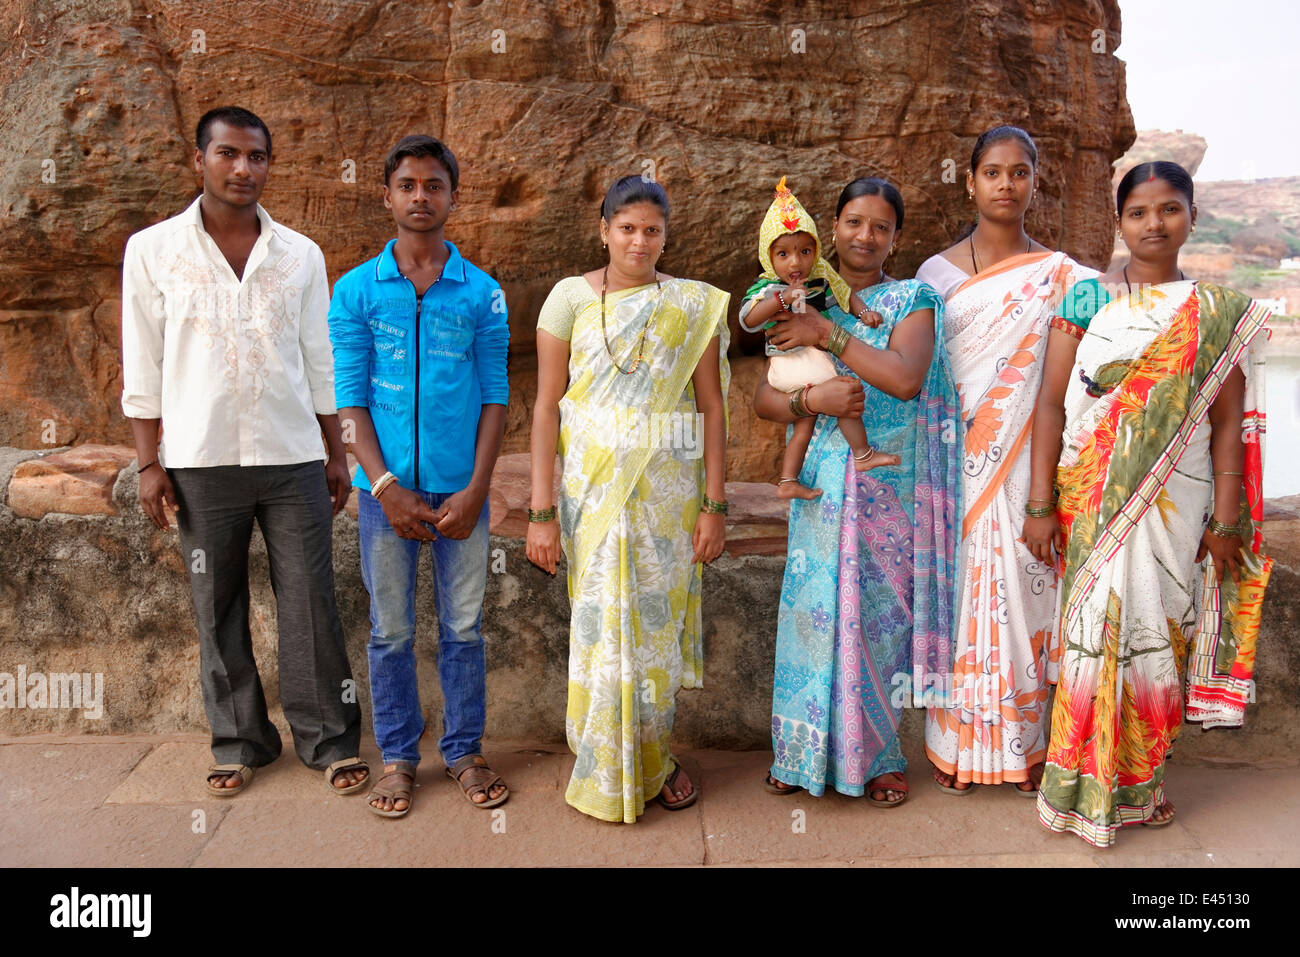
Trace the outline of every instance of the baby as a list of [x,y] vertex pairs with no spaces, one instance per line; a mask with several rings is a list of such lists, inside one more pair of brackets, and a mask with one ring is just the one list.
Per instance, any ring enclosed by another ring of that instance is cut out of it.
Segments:
[[[776,194],[760,228],[759,260],[765,271],[747,292],[739,314],[741,327],[755,333],[804,311],[805,305],[825,314],[829,307],[828,290],[842,311],[873,327],[880,325],[881,317],[867,308],[821,255],[816,227],[811,216],[787,188],[784,176],[776,187]],[[831,355],[811,345],[783,351],[768,343],[766,353],[769,357],[768,383],[779,391],[792,394],[837,376]],[[814,431],[816,415],[795,418],[792,435],[783,456],[778,492],[781,498],[815,499],[822,493],[797,481]],[[900,464],[901,457],[872,448],[860,417],[840,417],[837,422],[853,454],[854,468],[859,471]]]

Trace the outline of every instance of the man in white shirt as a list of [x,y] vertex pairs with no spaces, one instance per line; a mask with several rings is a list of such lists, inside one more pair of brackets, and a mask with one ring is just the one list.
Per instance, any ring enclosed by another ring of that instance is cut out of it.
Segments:
[[207,112],[198,123],[194,163],[204,193],[186,210],[129,238],[123,265],[123,410],[132,425],[139,463],[139,495],[142,508],[159,528],[169,528],[164,502],[176,510],[182,550],[190,575],[200,643],[201,684],[216,763],[207,776],[209,793],[229,797],[247,786],[255,768],[272,762],[281,752],[280,735],[270,721],[252,650],[248,616],[248,550],[255,519],[266,542],[279,628],[278,667],[281,702],[301,761],[325,772],[328,786],[338,794],[362,789],[369,770],[358,758],[360,714],[334,595],[331,522],[346,500],[351,485],[334,397],[333,367],[327,321],[329,293],[323,254],[313,241],[273,221],[257,202],[266,182],[271,155],[271,135],[262,121],[246,109],[227,107]]

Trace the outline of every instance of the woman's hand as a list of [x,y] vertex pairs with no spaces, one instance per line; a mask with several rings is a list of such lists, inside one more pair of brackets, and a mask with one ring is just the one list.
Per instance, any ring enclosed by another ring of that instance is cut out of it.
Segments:
[[725,516],[721,514],[701,511],[698,516],[692,539],[694,551],[692,562],[712,563],[722,552],[725,545]]
[[1219,583],[1223,581],[1226,572],[1230,572],[1235,583],[1240,581],[1240,552],[1243,547],[1243,542],[1239,534],[1228,537],[1222,537],[1212,532],[1207,528],[1203,533],[1195,559],[1198,563],[1202,561],[1208,552],[1217,571]]
[[1020,539],[1039,562],[1049,565],[1053,563],[1052,556],[1053,550],[1059,555],[1064,555],[1065,541],[1056,511],[1052,515],[1038,518],[1026,517]]
[[783,351],[802,346],[812,346],[823,347],[830,330],[831,322],[812,309],[802,313],[780,312],[774,318],[779,325],[768,331],[768,340],[779,349]]
[[854,417],[859,418],[864,414],[865,398],[863,383],[855,376],[837,376],[813,387],[809,392],[807,398],[807,405],[810,412],[838,417]]
[[552,575],[556,573],[561,550],[559,524],[557,518],[546,522],[529,522],[526,534],[526,556],[532,564]]

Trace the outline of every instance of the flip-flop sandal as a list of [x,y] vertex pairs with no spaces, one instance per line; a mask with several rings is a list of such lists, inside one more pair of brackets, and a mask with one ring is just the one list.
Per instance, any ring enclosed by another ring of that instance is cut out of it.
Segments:
[[[892,808],[897,807],[906,802],[909,794],[909,786],[900,772],[890,772],[873,779],[866,786],[866,795],[869,802],[877,807]],[[871,796],[872,792],[891,792],[901,792],[903,796],[894,801],[877,799]],[[873,785],[873,783],[889,777],[894,777],[898,779],[898,783],[880,784]]]
[[[1171,813],[1162,820],[1153,819],[1142,822],[1144,826],[1155,827],[1163,827],[1172,824],[1175,818],[1175,814]],[[1174,810],[1171,804],[1166,801],[1154,810],[1159,810],[1164,807],[1169,807],[1172,812]]]
[[[399,818],[407,815],[413,805],[412,794],[416,772],[416,766],[408,762],[397,761],[385,766],[385,772],[372,787],[367,799],[367,806],[370,811],[378,816],[389,818]],[[398,800],[405,800],[408,806],[403,809],[384,810],[370,802],[377,797],[391,799],[394,803]],[[405,780],[405,784],[390,785],[385,782],[395,778]]]
[[[1041,770],[1038,774],[1038,780],[1034,781],[1034,768],[1045,768],[1044,764],[1041,762],[1028,769],[1029,779],[1025,782],[1013,782],[1013,788],[1020,796],[1031,799],[1036,799],[1039,791],[1043,774]],[[1029,783],[1033,785],[1028,791],[1019,786],[1024,783]]]
[[[343,795],[354,793],[366,787],[369,782],[369,765],[356,756],[331,763],[324,773],[327,788],[333,793]],[[364,770],[368,773],[366,779],[342,788],[335,787],[333,783],[336,776],[344,771]]]
[[800,786],[787,785],[786,787],[778,787],[775,782],[776,780],[769,772],[764,779],[764,786],[767,791],[771,793],[784,796],[801,792],[805,789]]
[[[970,794],[974,789],[973,784],[968,784],[966,788],[958,788],[954,786],[944,786],[932,772],[932,779],[936,787],[942,792],[947,795],[954,796],[965,796]],[[951,775],[956,785],[955,775]],[[935,767],[933,771],[939,771]]]
[[[510,795],[508,788],[496,798],[490,798],[491,789],[498,783],[505,785],[502,777],[491,769],[483,756],[478,754],[464,756],[446,769],[447,776],[452,778],[460,786],[467,801],[476,808],[485,809],[496,807],[506,802]],[[487,799],[482,802],[474,802],[473,797],[481,792]],[[468,780],[464,779],[467,774],[476,771],[481,772]]]
[[[228,797],[236,795],[247,787],[251,781],[254,773],[253,768],[239,764],[225,764],[209,767],[207,786],[208,793],[213,796]],[[219,787],[214,785],[212,778],[219,774],[227,776],[238,773],[242,783],[234,788]]]
[[[676,811],[686,809],[695,803],[700,793],[698,786],[693,786],[691,794],[677,801],[669,802],[663,797],[662,787],[654,799],[669,811]],[[665,780],[664,785],[671,791],[675,791],[675,783],[682,770],[682,765],[675,762],[675,766],[671,775]]]

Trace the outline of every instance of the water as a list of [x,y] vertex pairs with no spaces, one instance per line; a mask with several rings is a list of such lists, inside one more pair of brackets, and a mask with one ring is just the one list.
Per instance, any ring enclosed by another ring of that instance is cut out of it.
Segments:
[[1264,447],[1264,498],[1276,498],[1300,493],[1300,443],[1296,442],[1297,427],[1300,422],[1300,355],[1274,355],[1271,347],[1266,354],[1266,443]]

